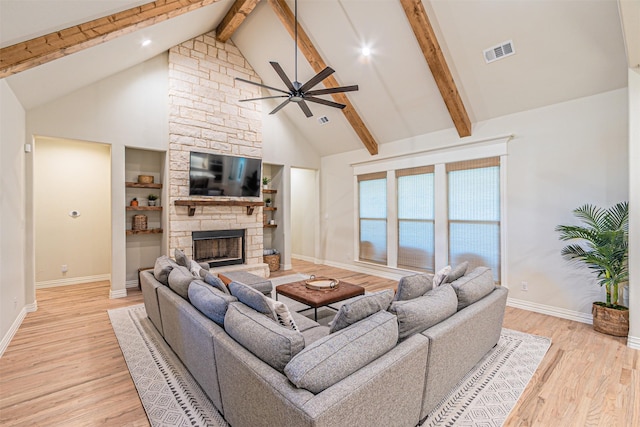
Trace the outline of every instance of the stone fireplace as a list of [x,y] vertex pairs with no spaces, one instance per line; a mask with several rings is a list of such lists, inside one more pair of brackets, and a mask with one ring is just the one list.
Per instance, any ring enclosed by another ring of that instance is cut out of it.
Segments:
[[[235,76],[259,82],[260,79],[231,40],[225,43],[215,40],[215,33],[208,33],[174,46],[169,52],[169,184],[169,254],[178,248],[194,259],[212,256],[205,262],[220,260],[215,271],[243,270],[265,277],[269,277],[269,267],[263,261],[263,234],[262,207],[248,208],[239,203],[246,198],[234,199],[189,196],[189,167],[191,151],[205,152],[257,158],[262,158],[262,125],[261,104],[257,102],[238,103],[239,99],[254,98],[262,95],[258,86],[236,83]],[[240,230],[245,234],[241,239],[241,255],[232,240],[217,248],[214,243],[200,243],[200,233],[222,232],[226,230]],[[176,201],[208,201],[193,207],[180,205],[176,206]],[[221,250],[222,254],[208,254],[215,249]],[[259,199],[251,198],[246,200],[255,203]]]
[[210,267],[218,267],[230,265],[244,264],[245,258],[244,252],[245,234],[243,229],[238,230],[230,230],[198,231],[192,232],[193,250],[193,259],[199,262],[207,262]]

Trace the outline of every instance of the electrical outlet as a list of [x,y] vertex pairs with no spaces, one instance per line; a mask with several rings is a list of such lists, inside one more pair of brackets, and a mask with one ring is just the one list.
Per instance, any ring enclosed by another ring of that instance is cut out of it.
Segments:
[[68,272],[68,266],[65,264],[64,263],[61,267],[61,272],[64,273]]
[[528,291],[528,282],[524,281],[521,282],[521,287],[522,291]]

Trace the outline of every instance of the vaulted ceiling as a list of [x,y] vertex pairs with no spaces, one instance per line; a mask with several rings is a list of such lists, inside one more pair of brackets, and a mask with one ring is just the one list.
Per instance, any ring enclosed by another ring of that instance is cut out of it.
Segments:
[[[300,44],[298,59],[299,81],[307,81],[325,64],[335,69],[335,81],[325,81],[326,86],[359,84],[360,90],[346,94],[349,105],[344,111],[316,104],[309,105],[315,116],[307,119],[298,107],[288,105],[280,112],[322,156],[364,147],[373,153],[376,145],[449,128],[460,138],[473,133],[474,124],[496,117],[625,87],[628,63],[636,54],[625,55],[625,33],[636,34],[638,6],[628,0],[543,1],[539,0],[429,0],[298,0],[298,21],[316,57],[308,64],[309,48]],[[98,24],[94,32],[114,23],[100,18],[113,15],[124,17],[131,8],[138,7],[130,24],[62,49],[56,57],[36,59],[38,65],[23,71],[0,64],[0,71],[26,109],[33,108],[146,60],[187,39],[218,28],[221,37],[230,37],[268,86],[284,87],[268,61],[278,61],[289,77],[294,75],[294,45],[285,11],[294,7],[293,0],[169,0],[156,2],[153,14],[147,1],[121,0],[0,0],[0,49],[0,60],[5,60],[13,45],[92,21]],[[511,40],[516,54],[487,64],[482,51]],[[274,108],[279,100],[260,101],[267,112]],[[153,42],[144,48],[139,43],[146,38]],[[361,48],[368,47],[372,55],[364,57]],[[628,42],[627,47],[635,52],[638,46]],[[317,119],[324,116],[329,122],[321,125]],[[619,10],[626,11],[622,21]]]

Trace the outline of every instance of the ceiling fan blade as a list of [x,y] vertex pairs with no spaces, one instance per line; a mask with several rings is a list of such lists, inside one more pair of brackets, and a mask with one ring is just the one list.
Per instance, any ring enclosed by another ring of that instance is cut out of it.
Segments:
[[290,91],[295,91],[295,89],[292,83],[282,68],[277,62],[274,61],[270,62],[270,63],[276,72],[280,77]]
[[350,86],[346,86],[331,88],[308,91],[304,94],[313,96],[318,95],[322,95],[336,93],[355,91],[358,91],[359,89],[358,85],[354,85]]
[[313,115],[307,104],[303,101],[305,100],[297,102],[297,103],[300,107],[304,113],[307,118],[313,116]]
[[289,95],[289,92],[286,91],[281,89],[276,88],[262,84],[248,80],[242,78],[236,77],[235,80],[241,81],[247,83],[265,88],[283,93]]
[[306,90],[310,89],[315,86],[322,81],[327,77],[335,72],[332,68],[327,67],[317,74],[304,84],[300,89],[301,92],[306,92]]
[[347,106],[346,105],[323,99],[314,97],[311,97],[305,96],[305,101],[308,101],[333,107],[343,109]]
[[274,114],[281,110],[284,107],[290,102],[290,98],[288,98],[288,99],[284,101],[277,107],[268,114]]
[[240,102],[255,101],[260,100],[278,98],[285,98],[289,96],[287,95],[278,95],[276,96],[271,96],[256,98],[246,99],[242,99],[238,101]]

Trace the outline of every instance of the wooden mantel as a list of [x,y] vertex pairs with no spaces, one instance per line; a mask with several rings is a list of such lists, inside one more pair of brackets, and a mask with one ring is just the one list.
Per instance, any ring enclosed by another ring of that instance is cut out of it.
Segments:
[[241,206],[246,207],[247,216],[253,214],[254,208],[257,206],[264,206],[264,202],[260,201],[225,200],[176,200],[174,203],[175,206],[188,206],[188,216],[194,216],[196,206]]

